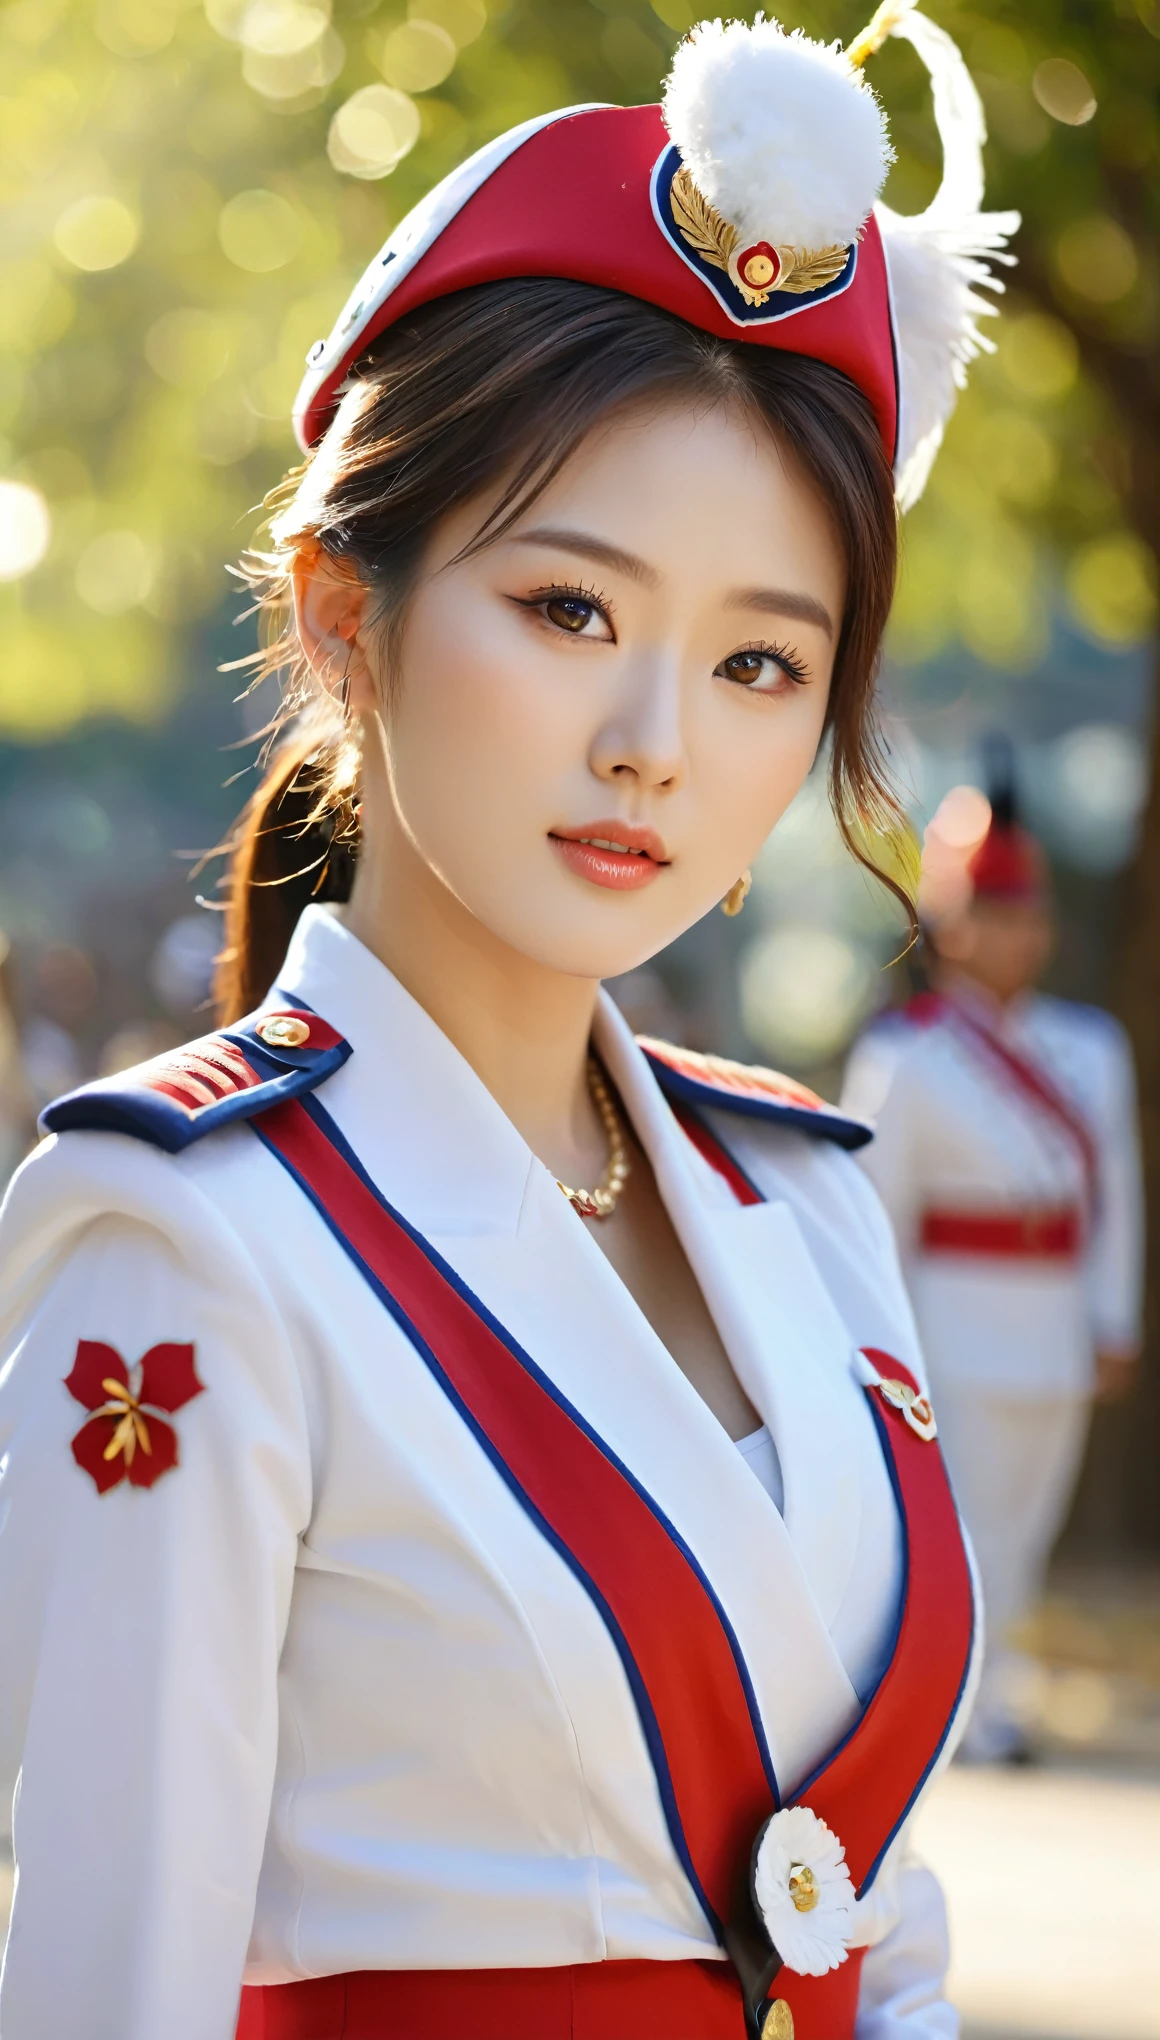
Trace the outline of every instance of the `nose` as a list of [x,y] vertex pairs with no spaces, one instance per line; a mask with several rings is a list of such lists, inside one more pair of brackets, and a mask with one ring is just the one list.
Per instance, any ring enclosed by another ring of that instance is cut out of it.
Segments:
[[624,683],[592,741],[589,754],[589,767],[597,778],[612,785],[630,783],[656,791],[673,791],[683,783],[686,771],[680,679],[674,663],[659,658],[640,665],[624,678]]

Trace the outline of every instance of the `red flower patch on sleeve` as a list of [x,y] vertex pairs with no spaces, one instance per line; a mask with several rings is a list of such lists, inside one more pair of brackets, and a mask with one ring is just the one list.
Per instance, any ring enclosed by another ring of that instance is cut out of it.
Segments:
[[165,1342],[154,1345],[131,1371],[115,1348],[100,1341],[80,1340],[65,1387],[91,1414],[71,1442],[74,1458],[103,1494],[124,1479],[139,1487],[149,1487],[178,1462],[178,1442],[175,1428],[156,1413],[160,1410],[172,1414],[205,1389],[194,1369],[194,1345]]

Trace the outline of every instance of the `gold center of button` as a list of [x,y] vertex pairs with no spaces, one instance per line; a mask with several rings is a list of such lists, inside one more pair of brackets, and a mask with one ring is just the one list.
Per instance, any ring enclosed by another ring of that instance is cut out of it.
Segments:
[[766,254],[755,254],[749,258],[745,265],[743,273],[745,282],[754,288],[763,288],[771,282],[775,273],[775,264]]
[[794,2040],[794,2023],[792,2011],[786,2000],[778,1999],[769,2007],[761,2027],[761,2040]]
[[807,1865],[796,1864],[791,1866],[788,1881],[788,1891],[795,1909],[803,1914],[814,1910],[819,1902],[820,1892],[815,1875]]
[[298,1048],[308,1042],[310,1037],[310,1026],[302,1019],[294,1015],[280,1014],[270,1016],[257,1022],[255,1030],[260,1039],[272,1046],[288,1048]]

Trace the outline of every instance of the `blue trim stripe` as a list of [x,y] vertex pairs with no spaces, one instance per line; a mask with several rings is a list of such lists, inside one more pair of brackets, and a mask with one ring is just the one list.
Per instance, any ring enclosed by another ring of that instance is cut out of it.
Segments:
[[[973,1662],[978,1622],[978,1609],[973,1577],[971,1577],[971,1629],[962,1677],[942,1733],[897,1820],[891,1829],[856,1894],[859,1898],[871,1888],[891,1846],[907,1820],[936,1764],[959,1713]],[[895,1459],[888,1443],[888,1427],[885,1412],[872,1394],[869,1398],[871,1413],[878,1431],[903,1530],[904,1567],[898,1617],[892,1638],[887,1670],[893,1660],[897,1647],[909,1590],[910,1546],[910,1526],[903,1506]]]
[[669,1097],[692,1105],[733,1112],[743,1116],[756,1117],[827,1139],[849,1151],[854,1151],[868,1144],[874,1137],[872,1128],[823,1105],[816,1108],[784,1103],[770,1096],[736,1093],[676,1070],[662,1058],[645,1049],[645,1054],[662,1091]]
[[[254,1132],[303,1191],[337,1241],[411,1343],[471,1431],[506,1485],[589,1595],[608,1630],[623,1665],[642,1725],[673,1846],[714,1934],[721,1942],[723,1929],[695,1871],[681,1823],[666,1752],[648,1691],[625,1634],[595,1581],[543,1515],[449,1379],[437,1356],[402,1307],[364,1260],[315,1191],[263,1130],[260,1118],[252,1122]],[[636,1493],[682,1555],[710,1601],[729,1644],[745,1696],[752,1728],[775,1809],[782,1802],[753,1684],[735,1632],[706,1575],[684,1539],[628,1467],[423,1236],[386,1199],[323,1106],[312,1096],[299,1101],[323,1136],[355,1174],[383,1212],[412,1241],[433,1268]]]
[[[911,1555],[911,1530],[901,1491],[896,1459],[890,1444],[888,1420],[874,1393],[868,1393],[868,1403],[894,1496],[902,1533],[902,1579],[897,1611],[882,1672],[856,1723],[799,1787],[791,1804],[805,1798],[817,1781],[861,1731],[864,1719],[894,1663],[908,1599]],[[934,1767],[958,1715],[973,1659],[978,1615],[972,1581],[972,1624],[963,1675],[943,1732],[904,1807],[888,1834],[855,1894],[859,1900],[871,1889],[893,1842],[905,1824]]]
[[[875,1395],[868,1396],[869,1406],[893,1493],[901,1530],[902,1552],[902,1574],[898,1604],[888,1644],[882,1659],[883,1669],[859,1718],[848,1732],[798,1788],[793,1803],[805,1798],[816,1782],[860,1731],[864,1717],[890,1670],[896,1654],[909,1595],[911,1560],[911,1528],[903,1499],[895,1455],[891,1447],[887,1419]],[[960,1708],[973,1659],[978,1615],[972,1583],[972,1628],[962,1679],[941,1737],[895,1825],[891,1829],[856,1894],[859,1899],[872,1887],[891,1845],[905,1823],[941,1753]],[[766,1200],[717,1133],[707,1126],[702,1114],[686,1106],[689,1116],[695,1118],[762,1202]]]

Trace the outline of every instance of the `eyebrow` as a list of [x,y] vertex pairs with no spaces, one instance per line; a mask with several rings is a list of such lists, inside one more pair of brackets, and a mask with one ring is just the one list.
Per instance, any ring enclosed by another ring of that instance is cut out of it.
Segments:
[[586,532],[560,528],[541,528],[528,532],[514,534],[520,542],[547,548],[569,551],[605,566],[646,587],[655,588],[661,583],[658,571],[640,557]]
[[828,609],[817,599],[803,592],[765,587],[754,587],[734,591],[727,599],[726,606],[733,609],[755,610],[782,616],[818,626],[832,639],[834,635],[834,625]]

